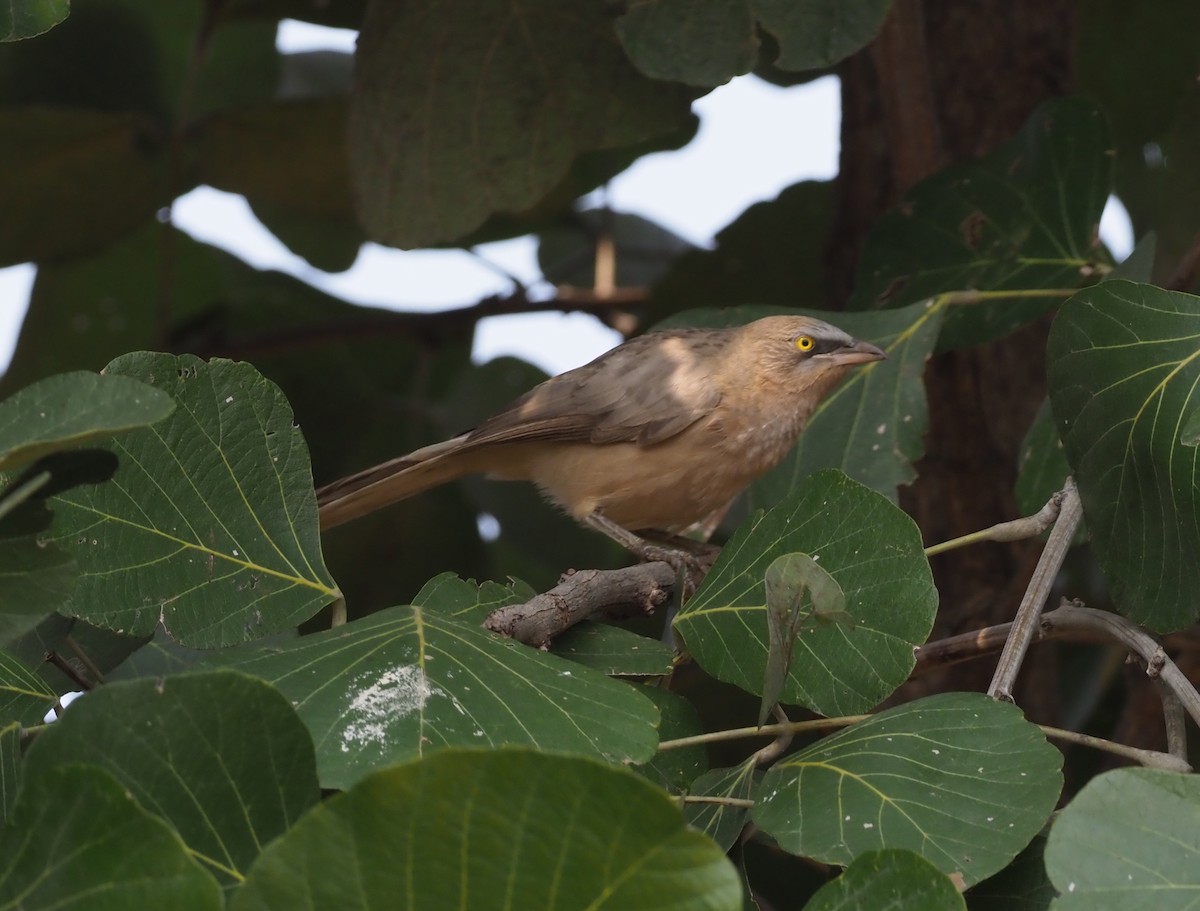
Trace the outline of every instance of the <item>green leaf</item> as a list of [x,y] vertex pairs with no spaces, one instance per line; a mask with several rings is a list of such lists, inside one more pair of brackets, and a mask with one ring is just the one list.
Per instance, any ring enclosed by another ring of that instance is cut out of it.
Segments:
[[1192,447],[1200,446],[1200,406],[1188,415],[1184,422],[1180,437],[1180,443],[1185,446]]
[[[725,852],[732,848],[746,825],[750,811],[748,807],[717,803],[690,802],[685,804],[684,811],[691,826],[709,835]],[[750,801],[755,788],[761,778],[756,769],[755,757],[751,757],[737,767],[723,769],[713,769],[698,776],[687,791],[690,796],[703,796]]]
[[878,33],[891,6],[891,0],[806,0],[798,3],[793,0],[752,0],[763,29],[775,36],[780,46],[779,58],[774,62],[776,68],[792,71],[807,70],[830,66],[866,46]]
[[[760,727],[764,724],[773,706],[777,704],[787,678],[797,637],[804,631],[805,625],[839,622],[853,632],[854,620],[845,610],[845,596],[836,580],[807,554],[789,553],[776,558],[766,569],[764,581],[769,647],[763,685],[763,696],[758,721]],[[805,611],[803,602],[806,592],[810,598],[810,607]]]
[[630,58],[643,73],[654,78],[708,87],[718,86],[751,69],[759,60],[758,27],[769,33],[777,43],[780,51],[774,66],[792,71],[830,66],[865,46],[879,32],[892,0],[847,3],[843,0],[742,0],[732,3],[715,0],[652,0],[631,5],[617,21],[617,32]]
[[518,744],[598,756],[614,761],[644,761],[655,752],[658,712],[635,687],[483,630],[470,610],[456,616],[430,607],[409,606],[385,609],[365,618],[230,662],[233,667],[272,682],[289,699],[308,726],[316,746],[319,775],[323,788],[344,788],[380,766],[421,756],[442,747]]
[[12,821],[12,813],[21,780],[21,759],[20,744],[21,724],[14,722],[0,728],[0,829]]
[[736,300],[753,300],[761,304],[791,307],[797,301],[821,302],[831,297],[826,278],[827,259],[835,197],[830,181],[804,181],[783,189],[775,199],[753,204],[715,235],[713,249],[693,249],[678,258],[664,277],[652,289],[646,319],[652,323],[674,312],[701,307],[723,307]]
[[48,711],[57,703],[58,697],[36,673],[6,651],[0,651],[0,726],[16,720],[26,726],[40,724]]
[[[1075,288],[1089,280],[1100,251],[1097,238],[1099,220],[1112,184],[1111,141],[1103,115],[1090,101],[1073,99],[1045,102],[1011,141],[978,162],[942,170],[916,187],[902,202],[874,225],[861,257],[849,309],[898,307],[953,291],[1013,291]],[[957,306],[947,316],[941,346],[965,346],[1005,335],[1045,312],[1062,297],[1030,294]]]
[[1067,456],[1076,479],[1093,546],[1117,608],[1128,617],[1163,633],[1195,621],[1199,608],[1194,594],[1200,587],[1200,522],[1200,482],[1197,449],[1181,445],[1182,428],[1200,400],[1200,298],[1127,282],[1111,281],[1080,293],[1065,304],[1051,330],[1047,350],[1051,402]]
[[36,460],[45,454],[79,446],[153,424],[169,415],[175,408],[175,402],[164,392],[132,378],[83,372],[72,372],[51,377],[29,386],[0,403],[0,470],[12,471]]
[[1005,867],[1041,828],[1056,804],[1061,787],[1061,753],[1047,742],[1037,727],[1025,721],[1017,708],[974,693],[948,693],[930,697],[889,710],[824,739],[783,760],[767,773],[759,789],[752,818],[786,850],[828,863],[847,864],[865,852],[895,847],[917,852],[945,874],[960,874],[968,887]]
[[1047,876],[1043,860],[1047,837],[1043,830],[1017,857],[1009,866],[972,889],[969,895],[969,911],[1047,911],[1057,893]]
[[1159,139],[1179,113],[1184,99],[1194,91],[1197,68],[1200,64],[1200,48],[1192,38],[1200,29],[1200,8],[1196,4],[1167,2],[1126,3],[1121,0],[1091,0],[1078,10],[1076,72],[1080,89],[1099,101],[1110,119],[1122,149],[1142,155],[1143,144]]
[[295,252],[323,271],[343,271],[352,265],[365,236],[353,213],[346,148],[346,96],[283,100],[220,110],[200,124],[195,132],[197,179],[220,189],[244,195],[260,219]]
[[674,651],[661,642],[606,623],[590,621],[575,626],[552,641],[551,652],[559,657],[582,664],[610,676],[656,676],[669,674],[673,665]]
[[339,595],[321,560],[315,499],[306,447],[282,393],[248,364],[217,359],[208,364],[192,356],[139,353],[119,358],[105,369],[110,373],[140,378],[169,394],[179,406],[171,417],[153,427],[125,435],[110,445],[122,463],[113,481],[95,488],[77,488],[54,500],[56,519],[52,539],[76,560],[82,575],[65,612],[131,635],[149,635],[159,623],[181,644],[212,648],[248,641],[295,626]]
[[1051,906],[1055,911],[1082,909],[1089,911],[1130,911],[1135,908],[1162,911],[1193,908],[1200,883],[1200,779],[1194,776],[1131,767],[1108,772],[1092,779],[1059,815],[1051,829],[1045,855],[1046,871],[1060,895]]
[[490,215],[528,210],[556,187],[582,153],[636,144],[676,130],[688,121],[691,93],[682,87],[644,78],[628,63],[614,35],[608,13],[600,6],[553,0],[531,0],[518,13],[504,0],[465,0],[433,7],[377,1],[369,4],[356,55],[357,82],[349,122],[350,159],[358,211],[371,237],[387,244],[409,247],[456,240],[480,226]]
[[69,16],[70,0],[14,0],[0,8],[0,42],[12,41],[30,38],[46,32]]
[[27,778],[36,779],[53,769],[84,761],[108,771],[144,808],[171,822],[190,852],[228,887],[239,882],[264,845],[287,831],[318,798],[315,758],[308,732],[284,697],[263,682],[228,670],[105,685],[72,704],[60,720],[40,735],[29,752]]
[[938,600],[918,531],[911,519],[886,499],[835,471],[813,474],[791,495],[766,514],[743,525],[724,549],[696,596],[681,609],[674,626],[699,664],[713,676],[760,695],[769,651],[764,571],[779,554],[807,552],[840,584],[854,628],[833,622],[804,629],[797,640],[781,699],[827,715],[858,713],[875,706],[907,678],[914,665],[913,649],[928,637]]
[[910,851],[893,849],[868,852],[858,856],[839,877],[821,888],[804,907],[804,911],[876,911],[881,908],[890,911],[966,911],[966,905],[961,894],[948,877],[922,857]]
[[471,618],[482,624],[493,611],[510,604],[523,603],[537,594],[524,583],[514,580],[508,586],[489,580],[477,585],[473,580],[464,580],[452,572],[444,572],[429,580],[413,598],[411,604],[416,607],[428,607],[441,613],[465,619]]
[[192,859],[181,839],[164,821],[139,807],[131,795],[108,774],[92,766],[74,765],[52,770],[27,780],[22,787],[10,824],[0,831],[0,856],[6,859],[0,874],[0,907],[37,911],[75,907],[99,911],[127,911],[144,908],[168,908],[174,911],[219,911],[223,904],[217,882]]
[[[73,557],[43,539],[44,533],[50,526],[53,516],[42,502],[26,502],[0,519],[0,602],[8,614],[45,615],[61,607],[71,594],[77,579],[77,568]],[[7,505],[6,499],[0,498],[0,510]]]
[[230,903],[231,911],[307,908],[317,911],[350,907],[413,909],[470,908],[474,911],[515,908],[558,909],[593,908],[626,911],[741,911],[741,890],[735,870],[708,838],[688,828],[669,796],[626,771],[587,760],[511,749],[496,751],[453,751],[375,773],[345,793],[332,797],[266,850]]
[[0,172],[6,176],[0,184],[0,253],[0,267],[22,262],[69,258],[98,249],[152,218],[154,211],[168,202],[163,193],[167,164],[166,139],[158,125],[140,114],[40,107],[0,108],[0,134],[7,138],[0,146]]
[[[692,781],[709,767],[707,751],[703,743],[674,749],[657,751],[648,762],[632,768],[661,787],[676,793],[685,793],[690,787]],[[657,706],[660,716],[658,735],[661,742],[700,735],[704,730],[698,711],[691,701],[679,694],[653,685],[638,685],[638,691]]]

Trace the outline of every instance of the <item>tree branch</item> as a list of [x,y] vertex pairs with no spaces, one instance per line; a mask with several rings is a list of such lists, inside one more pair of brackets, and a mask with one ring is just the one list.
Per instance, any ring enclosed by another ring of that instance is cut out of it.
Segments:
[[521,604],[506,606],[493,611],[483,625],[488,629],[535,647],[544,647],[555,637],[581,621],[596,616],[627,616],[637,613],[650,613],[669,601],[675,590],[677,577],[675,569],[665,562],[650,562],[614,570],[580,570],[566,574],[555,587]]
[[1042,609],[1073,540],[1076,529],[1082,517],[1082,510],[1078,494],[1072,479],[1068,478],[1063,490],[1058,517],[1026,590],[987,693],[994,698],[1012,702],[1012,690],[1025,655],[1038,627]]

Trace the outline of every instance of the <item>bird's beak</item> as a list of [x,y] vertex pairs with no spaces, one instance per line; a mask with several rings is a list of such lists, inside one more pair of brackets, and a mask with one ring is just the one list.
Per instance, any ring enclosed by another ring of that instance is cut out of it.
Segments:
[[855,341],[823,356],[830,362],[836,365],[848,366],[886,359],[887,355],[882,349],[875,345],[864,341],[855,340]]

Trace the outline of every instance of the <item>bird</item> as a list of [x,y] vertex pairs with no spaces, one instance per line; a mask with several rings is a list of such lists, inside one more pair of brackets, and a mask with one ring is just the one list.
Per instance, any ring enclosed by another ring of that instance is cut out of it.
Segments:
[[544,381],[471,430],[336,481],[316,491],[321,529],[332,528],[454,479],[480,473],[499,479],[532,481],[546,497],[584,525],[601,532],[644,560],[664,560],[679,568],[682,550],[656,543],[722,512],[749,484],[784,459],[821,401],[854,366],[885,359],[885,351],[819,319],[783,315],[762,318],[733,328],[672,328],[633,337],[587,364]]

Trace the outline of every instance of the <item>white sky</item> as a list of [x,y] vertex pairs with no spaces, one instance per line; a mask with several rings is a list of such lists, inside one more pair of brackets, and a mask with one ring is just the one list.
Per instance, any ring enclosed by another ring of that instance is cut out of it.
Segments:
[[[608,201],[617,210],[642,214],[694,243],[707,246],[718,231],[754,202],[770,199],[796,181],[836,176],[840,111],[837,81],[832,76],[785,90],[751,77],[741,77],[698,100],[693,108],[702,120],[698,136],[685,149],[646,156],[608,186]],[[351,270],[337,274],[322,273],[291,253],[254,218],[243,198],[201,186],[176,202],[173,212],[176,224],[196,238],[233,252],[254,266],[281,270],[347,300],[400,309],[438,309],[466,306],[488,295],[511,290],[505,272],[536,288],[537,271],[534,241],[526,238],[485,245],[475,251],[501,268],[493,270],[465,251],[398,251],[371,244],[364,247]],[[482,362],[501,354],[516,354],[553,374],[583,363],[612,346],[620,338],[589,315],[530,314],[484,319],[476,335],[474,358]],[[0,269],[0,371],[10,360],[34,275],[32,265]],[[285,21],[279,32],[279,48],[289,52],[328,48],[352,51],[356,33]],[[1100,231],[1119,260],[1133,245],[1128,218],[1118,204],[1109,204]]]

